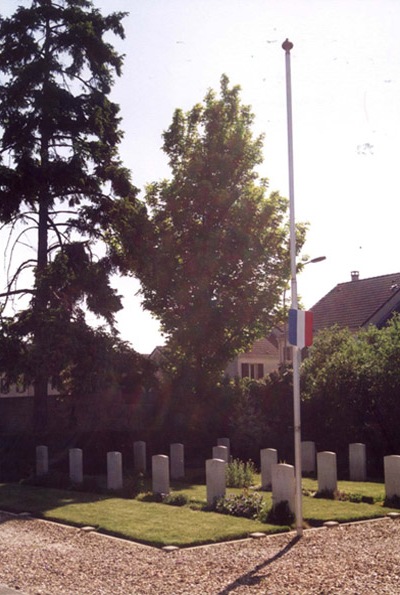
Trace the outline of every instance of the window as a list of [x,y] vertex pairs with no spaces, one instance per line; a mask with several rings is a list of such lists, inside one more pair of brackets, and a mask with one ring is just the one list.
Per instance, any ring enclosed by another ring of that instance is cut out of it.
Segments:
[[253,364],[245,363],[241,363],[241,377],[243,378],[247,377],[253,379],[260,379],[264,377],[264,364],[258,363]]
[[293,350],[291,346],[285,346],[284,349],[284,362],[291,362],[293,359]]

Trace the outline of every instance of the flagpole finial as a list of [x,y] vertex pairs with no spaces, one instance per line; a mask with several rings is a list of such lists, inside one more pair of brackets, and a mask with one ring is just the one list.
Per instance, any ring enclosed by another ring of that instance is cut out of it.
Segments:
[[293,47],[293,43],[288,40],[288,38],[285,38],[287,39],[283,42],[282,47],[286,52],[290,52],[290,51]]

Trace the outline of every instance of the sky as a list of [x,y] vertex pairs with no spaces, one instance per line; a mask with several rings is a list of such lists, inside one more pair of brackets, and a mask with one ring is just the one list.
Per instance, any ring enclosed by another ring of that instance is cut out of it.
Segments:
[[[306,266],[297,280],[299,294],[305,307],[311,307],[338,283],[350,281],[350,271],[357,270],[365,278],[400,271],[398,231],[400,211],[398,173],[400,120],[400,0],[112,0],[93,0],[104,15],[114,10],[130,13],[124,20],[126,40],[110,40],[125,57],[123,73],[113,88],[111,99],[120,105],[124,138],[120,148],[121,161],[131,170],[133,183],[143,191],[146,184],[170,176],[167,161],[161,149],[163,131],[169,127],[176,107],[186,111],[202,100],[210,87],[218,91],[221,74],[227,74],[232,85],[241,85],[243,103],[251,105],[255,117],[254,134],[264,133],[264,163],[259,169],[260,176],[269,178],[271,189],[289,196],[285,62],[285,53],[281,46],[287,37],[294,45],[291,54],[291,72],[294,154],[294,192],[296,221],[308,222],[309,230],[302,254],[312,258],[326,255],[326,261]],[[163,343],[157,322],[141,309],[137,280],[114,278],[115,285],[123,297],[124,309],[116,317],[121,336],[141,353],[150,353],[155,346]],[[7,17],[23,0],[2,0],[0,13]]]

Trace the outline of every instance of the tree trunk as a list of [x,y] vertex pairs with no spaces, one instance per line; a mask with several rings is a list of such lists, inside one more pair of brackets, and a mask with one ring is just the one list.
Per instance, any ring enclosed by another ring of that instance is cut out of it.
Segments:
[[46,362],[43,356],[46,349],[46,332],[45,323],[48,304],[48,290],[43,278],[48,263],[48,225],[50,194],[46,174],[48,170],[50,137],[51,136],[48,94],[50,75],[50,54],[51,34],[49,21],[47,21],[46,36],[44,47],[44,59],[47,63],[47,75],[44,80],[42,91],[42,118],[40,126],[40,155],[43,184],[39,197],[38,245],[36,277],[36,294],[34,302],[33,317],[35,322],[34,343],[34,349],[38,363],[35,374],[34,389],[33,424],[35,434],[44,435],[48,429],[48,375],[46,369]]
[[48,206],[47,200],[44,196],[41,200],[39,210],[39,226],[38,233],[39,237],[38,246],[38,255],[36,277],[36,296],[34,306],[35,334],[34,335],[34,348],[37,355],[38,365],[36,369],[36,375],[34,383],[34,397],[33,420],[34,430],[35,434],[45,434],[48,426],[48,413],[47,409],[48,389],[48,379],[45,367],[45,362],[42,356],[46,347],[46,331],[44,323],[48,300],[46,287],[44,286],[42,276],[47,265],[47,228]]

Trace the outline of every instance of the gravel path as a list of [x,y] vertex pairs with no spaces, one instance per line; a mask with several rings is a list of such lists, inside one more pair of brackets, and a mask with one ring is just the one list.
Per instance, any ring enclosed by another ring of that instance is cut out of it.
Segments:
[[283,595],[305,594],[310,595],[340,594],[367,595],[400,594],[400,521],[387,518],[381,520],[306,531],[299,541],[294,533],[168,552],[44,521],[0,513],[0,582],[29,595],[198,595],[242,595],[246,594]]

